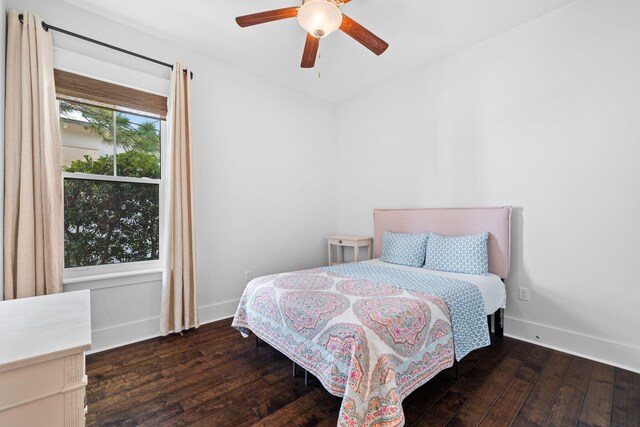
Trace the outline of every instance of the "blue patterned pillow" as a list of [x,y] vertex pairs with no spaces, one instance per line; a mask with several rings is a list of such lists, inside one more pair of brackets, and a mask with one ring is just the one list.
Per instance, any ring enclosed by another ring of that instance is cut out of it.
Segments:
[[487,242],[489,233],[485,232],[480,234],[461,236],[453,236],[449,237],[433,233],[429,233],[426,256],[424,267],[433,270],[467,274],[484,275],[488,275],[488,253]]
[[382,252],[380,257],[381,261],[397,264],[416,267],[421,267],[424,263],[427,245],[428,234],[424,233],[417,234],[401,233],[395,233],[385,229],[382,239]]

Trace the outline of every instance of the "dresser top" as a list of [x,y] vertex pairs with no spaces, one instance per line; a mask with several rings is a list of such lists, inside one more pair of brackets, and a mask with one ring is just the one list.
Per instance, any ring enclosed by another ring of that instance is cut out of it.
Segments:
[[90,290],[71,292],[5,301],[0,301],[0,372],[6,370],[91,349],[91,341]]

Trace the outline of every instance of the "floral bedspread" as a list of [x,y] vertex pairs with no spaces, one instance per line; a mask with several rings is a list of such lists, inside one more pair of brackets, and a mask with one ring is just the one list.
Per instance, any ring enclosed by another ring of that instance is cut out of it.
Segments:
[[318,268],[257,278],[249,282],[243,294],[232,325],[246,336],[252,332],[317,377],[329,392],[343,398],[337,425],[359,427],[388,427],[405,425],[401,402],[409,393],[452,364],[454,359],[454,349],[449,310],[442,299],[426,293],[361,279]]
[[446,304],[450,311],[450,318],[452,326],[456,360],[460,360],[473,350],[490,345],[490,338],[486,320],[484,300],[477,286],[465,281],[424,273],[420,273],[376,265],[365,262],[344,264],[328,267],[323,267],[324,270],[377,283],[387,283],[406,290],[420,291],[441,298]]

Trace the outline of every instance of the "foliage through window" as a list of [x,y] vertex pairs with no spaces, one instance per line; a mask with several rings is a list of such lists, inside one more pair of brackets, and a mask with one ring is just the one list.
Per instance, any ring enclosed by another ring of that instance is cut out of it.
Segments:
[[160,247],[161,173],[161,123],[160,119],[83,104],[60,101],[60,113],[62,144],[62,168],[64,180],[64,214],[65,268],[82,267],[143,261],[158,260]]

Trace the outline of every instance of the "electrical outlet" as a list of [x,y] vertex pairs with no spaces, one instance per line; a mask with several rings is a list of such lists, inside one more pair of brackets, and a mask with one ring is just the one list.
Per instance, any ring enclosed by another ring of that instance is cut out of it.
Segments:
[[519,287],[518,290],[519,291],[518,298],[523,301],[529,301],[529,288]]
[[247,283],[252,280],[252,272],[250,271],[245,271],[245,283]]

